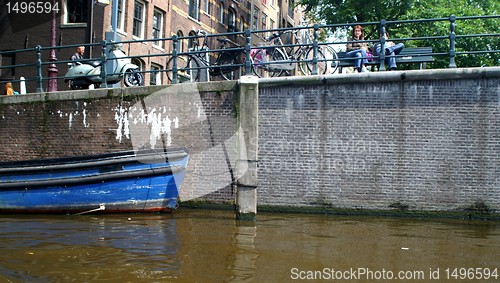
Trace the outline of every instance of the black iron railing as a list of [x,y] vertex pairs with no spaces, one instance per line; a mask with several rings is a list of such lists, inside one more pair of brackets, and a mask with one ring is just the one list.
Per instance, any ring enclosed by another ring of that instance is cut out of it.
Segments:
[[[357,24],[370,28],[378,33],[384,31],[389,27],[415,26],[438,22],[442,24],[448,24],[449,28],[433,31],[436,33],[423,37],[391,38],[387,40],[418,44],[425,42],[446,42],[447,49],[432,50],[432,56],[448,62],[446,67],[451,68],[457,67],[457,57],[464,56],[489,56],[489,66],[500,66],[500,32],[456,34],[461,21],[472,21],[492,20],[500,22],[500,15],[461,17],[452,16],[445,18],[396,21],[387,21],[329,25],[314,25],[289,28],[258,30],[251,30],[213,35],[208,35],[208,39],[219,38],[232,38],[236,45],[222,48],[213,40],[206,45],[212,48],[206,49],[197,48],[181,51],[179,47],[182,42],[194,42],[202,40],[206,35],[178,36],[140,40],[121,41],[122,45],[130,45],[162,41],[167,51],[157,54],[130,54],[125,58],[153,58],[160,62],[165,62],[161,70],[141,69],[140,74],[152,74],[159,71],[164,74],[171,72],[172,78],[169,83],[177,83],[181,81],[191,79],[186,74],[212,68],[211,76],[217,76],[217,69],[213,69],[214,65],[221,70],[227,70],[230,66],[235,78],[242,74],[256,74],[262,67],[267,68],[267,76],[277,73],[273,59],[256,62],[254,57],[256,49],[261,48],[268,50],[280,49],[283,54],[295,48],[308,47],[312,56],[302,56],[298,59],[291,56],[286,56],[279,61],[281,67],[285,64],[307,64],[307,69],[301,73],[313,74],[330,74],[321,68],[331,68],[346,58],[337,58],[335,51],[343,48],[348,43],[346,39],[329,40],[319,34],[327,34],[330,30],[342,28],[346,30]],[[64,80],[64,75],[71,60],[45,61],[41,59],[52,50],[73,49],[78,46],[95,47],[101,47],[101,57],[96,59],[101,60],[101,87],[107,87],[106,78],[111,75],[106,68],[109,47],[113,42],[103,41],[99,43],[87,44],[76,44],[63,46],[47,47],[39,46],[32,48],[0,52],[0,56],[32,56],[33,60],[29,63],[0,66],[1,73],[11,70],[22,70],[15,73],[20,75],[28,69],[37,75],[27,76],[23,79],[16,77],[10,81],[15,82],[26,81],[37,86],[29,92],[44,92],[44,83],[50,79],[47,73],[47,65],[56,64],[59,71],[56,78],[60,82]],[[278,45],[267,42],[263,39],[273,33],[284,33],[285,31],[296,32],[302,40],[292,39],[284,40]],[[486,38],[488,43],[483,49],[473,50],[466,50],[457,48],[461,41],[473,38]],[[199,64],[191,64],[196,66],[180,66],[180,59],[189,57],[199,53],[208,54],[209,63]],[[218,54],[230,51],[243,53],[244,60],[236,61],[218,62],[214,61]],[[377,59],[379,63],[378,70],[385,70],[385,60],[386,55],[382,53]],[[379,39],[376,35],[377,39],[364,40],[370,44],[380,43],[383,47],[386,42],[384,38]],[[280,74],[295,75],[300,73],[294,69],[288,69]],[[458,67],[480,67],[467,65],[463,66],[458,64]],[[95,58],[82,61],[96,61]],[[167,67],[169,61],[174,63]]]

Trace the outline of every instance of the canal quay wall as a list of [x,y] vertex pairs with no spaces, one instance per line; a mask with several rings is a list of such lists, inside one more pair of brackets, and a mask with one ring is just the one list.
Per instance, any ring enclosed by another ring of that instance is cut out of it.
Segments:
[[[240,85],[236,82],[216,82],[162,86],[33,94],[0,98],[0,132],[2,160],[34,159],[115,151],[141,147],[185,146],[189,148],[191,156],[181,194],[182,203],[194,206],[212,204],[233,205],[236,198],[236,184],[246,166],[255,161],[258,165],[257,201],[259,210],[349,213],[423,214],[498,217],[500,206],[500,67],[457,69],[425,70],[260,79],[258,83],[258,107],[240,107]],[[239,119],[247,114],[240,111],[258,111],[258,137],[243,137],[248,133]],[[240,153],[258,144],[258,160],[250,160]]]

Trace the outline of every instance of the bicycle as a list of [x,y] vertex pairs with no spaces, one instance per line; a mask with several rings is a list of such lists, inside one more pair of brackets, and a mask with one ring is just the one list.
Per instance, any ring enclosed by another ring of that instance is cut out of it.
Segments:
[[[173,80],[173,71],[174,63],[176,61],[178,77],[182,77],[188,79],[192,82],[198,82],[202,78],[200,74],[204,70],[208,70],[206,77],[221,76],[226,80],[230,80],[235,79],[244,63],[246,56],[243,48],[236,43],[226,38],[216,38],[221,44],[219,50],[209,50],[207,42],[208,33],[200,29],[197,34],[197,38],[203,36],[203,44],[200,46],[195,40],[191,51],[187,53],[182,53],[175,57],[172,57],[166,62],[167,76],[171,83]],[[212,64],[209,58],[209,52],[217,52],[217,57]],[[228,47],[229,43],[235,47]]]
[[[293,31],[288,30],[275,33],[268,37],[264,38],[265,42],[265,46],[252,49],[251,54],[255,74],[260,77],[268,76],[273,77],[282,76],[285,72],[287,75],[296,68],[295,63],[297,63],[302,74],[307,75],[312,74],[314,66],[313,60],[314,58],[314,50],[309,32],[306,30],[304,36],[305,40],[301,40],[299,36],[297,36],[298,30]],[[317,60],[316,68],[318,74],[325,74],[329,68],[327,60],[321,48],[318,48],[316,56]],[[293,45],[288,49],[281,38],[283,34],[292,33],[298,45],[296,49]],[[336,52],[332,62],[332,68],[337,68],[338,62],[336,59]],[[274,46],[270,44],[274,41]]]

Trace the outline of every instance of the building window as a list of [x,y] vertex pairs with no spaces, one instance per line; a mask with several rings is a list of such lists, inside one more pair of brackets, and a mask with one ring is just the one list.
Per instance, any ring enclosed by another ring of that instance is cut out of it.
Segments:
[[274,29],[275,27],[275,23],[273,19],[270,19],[270,22],[269,29]]
[[199,20],[199,8],[200,0],[189,0],[189,16],[197,21]]
[[264,13],[262,13],[261,20],[261,27],[263,30],[267,29],[267,15]]
[[234,9],[230,8],[228,8],[227,24],[228,28],[229,29],[234,32],[236,28],[236,13]]
[[180,39],[184,36],[182,31],[179,30],[177,33],[177,35],[179,38],[178,44],[178,48],[177,48],[179,53],[184,52],[185,48],[184,47],[184,41],[186,40],[182,39]]
[[139,38],[143,38],[144,36],[144,30],[145,20],[144,22],[145,16],[145,5],[143,2],[139,1],[135,1],[134,6],[133,28],[133,35]]
[[259,15],[260,11],[259,8],[255,7],[254,8],[253,14],[252,29],[254,30],[258,30],[259,28]]
[[68,24],[87,23],[88,18],[89,2],[85,0],[66,0],[62,3],[66,4],[64,5],[65,13],[65,23]]
[[197,33],[194,31],[190,31],[188,35],[188,50],[193,50],[195,46],[197,46],[199,43],[199,38],[197,37]]
[[294,17],[294,2],[292,1],[288,1],[288,16],[293,19]]
[[220,5],[219,18],[219,22],[223,24],[224,24],[224,11],[225,7],[223,2],[221,2]]
[[[4,54],[0,54],[0,66],[11,66],[15,65],[15,54],[17,53],[8,53]],[[0,78],[5,79],[9,79],[9,80],[15,76],[15,68],[2,68],[4,69],[0,69]],[[5,50],[0,50],[1,51],[7,51]]]
[[[152,27],[153,29],[152,38],[155,39],[159,39],[164,37],[163,34],[163,25],[165,12],[162,11],[158,9],[154,10]],[[163,46],[162,41],[155,41],[152,43],[158,46],[161,47]]]
[[161,71],[162,67],[156,64],[151,64],[150,83],[150,85],[160,85],[162,84],[161,79]]
[[203,10],[206,12],[204,13],[210,14],[210,10],[211,6],[210,0],[203,0],[204,5],[203,6]]
[[118,30],[125,31],[125,14],[126,8],[125,10],[126,4],[126,0],[118,0],[118,5],[117,24],[117,28]]
[[240,24],[239,22],[240,26],[240,31],[244,31],[245,29],[245,22],[244,17],[241,17],[240,20]]

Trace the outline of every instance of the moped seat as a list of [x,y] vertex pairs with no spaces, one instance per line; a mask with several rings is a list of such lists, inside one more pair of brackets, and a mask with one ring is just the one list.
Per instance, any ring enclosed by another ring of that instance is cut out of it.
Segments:
[[96,60],[94,61],[87,61],[86,64],[88,64],[94,67],[97,67],[101,65],[101,61],[100,60]]

